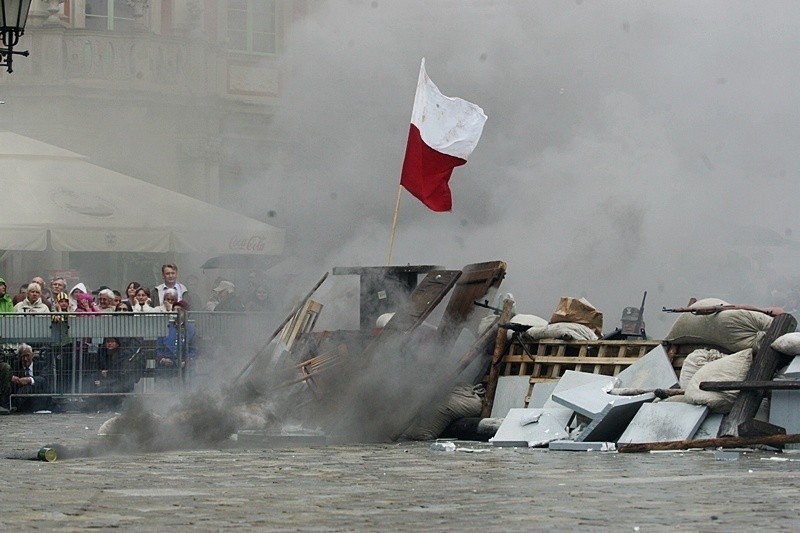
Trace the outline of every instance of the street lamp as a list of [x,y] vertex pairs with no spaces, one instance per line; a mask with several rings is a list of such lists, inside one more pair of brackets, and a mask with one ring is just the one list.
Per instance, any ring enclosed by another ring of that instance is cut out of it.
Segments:
[[29,56],[29,51],[14,51],[13,47],[17,45],[20,37],[23,35],[31,0],[0,0],[0,37],[3,45],[7,48],[0,48],[0,67],[6,66],[9,73],[13,72],[12,65],[12,59],[14,54]]

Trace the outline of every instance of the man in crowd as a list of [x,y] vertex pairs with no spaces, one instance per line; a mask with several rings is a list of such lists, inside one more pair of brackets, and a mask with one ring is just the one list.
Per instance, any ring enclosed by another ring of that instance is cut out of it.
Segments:
[[50,283],[50,300],[44,303],[48,303],[52,310],[56,310],[56,297],[57,295],[66,291],[66,280],[62,277],[54,277]]
[[38,283],[32,282],[28,284],[26,291],[26,297],[21,301],[15,305],[15,312],[22,313],[49,313],[51,310],[46,304],[42,302],[41,293],[41,287]]
[[[48,392],[48,383],[47,379],[48,367],[45,361],[35,357],[31,345],[21,344],[17,350],[17,355],[12,364],[4,363],[0,364],[0,399],[4,408],[9,405],[8,400],[9,394],[36,394]],[[30,412],[42,409],[47,403],[45,398],[18,398],[14,405],[19,412]]]
[[235,290],[235,286],[232,282],[223,280],[213,289],[212,299],[217,302],[213,311],[239,312],[243,312],[245,307],[236,294]]
[[170,263],[162,265],[162,277],[165,282],[157,286],[151,291],[151,306],[155,307],[162,304],[165,289],[175,289],[177,292],[177,301],[184,300],[189,301],[189,294],[186,286],[177,281],[178,269],[175,264]]
[[17,304],[26,298],[27,290],[28,285],[27,283],[21,285],[17,293],[12,297],[12,301],[15,306]]

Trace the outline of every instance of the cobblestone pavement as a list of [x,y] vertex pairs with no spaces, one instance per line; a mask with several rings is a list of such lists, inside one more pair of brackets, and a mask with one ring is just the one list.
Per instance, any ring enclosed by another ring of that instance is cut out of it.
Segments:
[[247,447],[79,458],[48,463],[30,460],[44,443],[83,444],[91,441],[108,414],[42,414],[0,416],[1,463],[4,481],[0,489],[3,528],[69,531],[90,528],[164,531],[170,527],[208,531],[232,528],[251,530],[434,530],[499,531],[516,530],[717,531],[765,529],[796,530],[800,527],[800,453],[742,452],[737,461],[717,461],[711,451],[678,453],[634,454],[564,452],[524,449],[495,449],[486,443],[460,442],[458,452],[431,452],[429,443],[311,446],[272,448]]

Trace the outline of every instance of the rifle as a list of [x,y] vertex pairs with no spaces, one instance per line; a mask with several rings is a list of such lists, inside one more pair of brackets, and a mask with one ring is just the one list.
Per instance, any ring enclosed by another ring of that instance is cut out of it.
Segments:
[[483,303],[477,301],[473,301],[473,305],[488,309],[493,311],[495,315],[499,315],[502,311],[502,309],[489,305],[489,301],[485,299]]
[[784,313],[783,309],[779,307],[771,307],[761,308],[753,306],[741,304],[720,304],[716,305],[688,307],[669,308],[663,307],[661,312],[680,313],[690,313],[696,315],[708,315],[717,313],[728,310],[746,310],[763,313],[769,316],[774,317]]
[[647,291],[644,291],[643,297],[639,311],[637,322],[635,327],[635,331],[640,334],[642,339],[646,339],[646,334],[643,327],[643,315],[645,306],[645,302],[647,294]]

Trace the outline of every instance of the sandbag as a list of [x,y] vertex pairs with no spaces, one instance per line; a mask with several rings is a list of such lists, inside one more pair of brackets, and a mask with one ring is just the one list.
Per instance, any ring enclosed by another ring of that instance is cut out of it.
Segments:
[[700,390],[699,384],[705,381],[743,381],[752,363],[753,355],[753,349],[746,349],[710,362],[698,369],[689,381],[685,390],[685,398],[697,405],[707,405],[712,412],[726,414],[730,411],[739,391],[708,391]]
[[[514,324],[526,325],[531,327],[538,326],[545,326],[548,324],[547,320],[536,315],[528,314],[516,314],[508,322]],[[513,332],[509,329],[507,332],[507,338],[510,340]]]
[[574,340],[597,340],[598,337],[593,330],[583,324],[571,323],[556,323],[543,326],[535,326],[522,333],[524,337],[534,340],[545,339],[555,339],[567,341]]
[[581,324],[586,326],[592,330],[598,337],[602,335],[603,321],[603,314],[596,309],[590,302],[584,298],[578,299],[571,297],[561,297],[558,305],[549,322],[551,323],[559,323],[564,322]]
[[715,349],[697,349],[688,354],[686,358],[682,364],[679,379],[680,387],[685,389],[687,385],[693,376],[701,367],[710,362],[724,357],[726,355]]
[[[691,313],[682,313],[675,322],[664,340],[672,344],[696,344],[717,346],[728,352],[738,352],[749,348],[757,350],[759,345],[772,321],[772,317],[756,311],[744,310],[727,310],[707,315],[695,315]],[[720,299],[709,298],[698,301],[690,307],[699,307],[728,304]]]
[[419,417],[412,426],[405,431],[403,437],[412,440],[436,440],[452,421],[462,418],[480,416],[485,391],[483,385],[475,385],[461,384],[455,386],[445,401],[431,411],[427,411]]
[[800,332],[791,332],[780,336],[771,344],[771,348],[783,354],[793,356],[800,355]]

